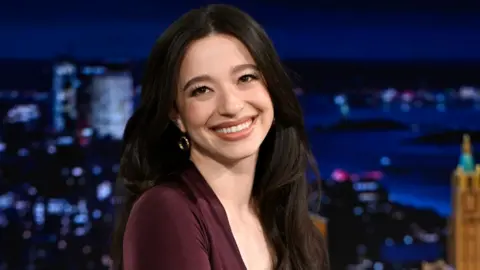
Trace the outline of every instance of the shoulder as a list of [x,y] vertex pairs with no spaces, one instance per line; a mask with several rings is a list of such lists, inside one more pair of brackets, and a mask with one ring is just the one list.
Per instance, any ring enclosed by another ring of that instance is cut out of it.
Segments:
[[143,208],[151,206],[161,206],[165,206],[173,204],[181,205],[184,207],[189,207],[188,199],[184,191],[176,184],[161,184],[153,187],[144,192],[137,200],[134,205],[132,210],[135,210],[137,208]]
[[123,245],[125,270],[133,269],[138,270],[149,269],[194,269],[200,260],[203,269],[208,269],[208,260],[209,244],[202,218],[192,202],[181,188],[176,185],[159,185],[148,190],[135,202],[130,213],[125,231]]
[[154,186],[141,195],[134,204],[131,211],[130,216],[131,219],[143,219],[148,217],[149,221],[157,219],[165,220],[165,218],[173,222],[177,220],[186,221],[196,223],[200,222],[201,218],[198,211],[196,209],[195,205],[189,198],[185,190],[176,184],[164,184],[162,185]]
[[139,241],[160,248],[160,245],[184,244],[189,245],[194,243],[207,251],[209,244],[203,219],[192,202],[188,198],[186,194],[179,188],[175,186],[165,185],[160,185],[151,188],[147,191],[134,203],[127,222],[124,239],[124,244]]

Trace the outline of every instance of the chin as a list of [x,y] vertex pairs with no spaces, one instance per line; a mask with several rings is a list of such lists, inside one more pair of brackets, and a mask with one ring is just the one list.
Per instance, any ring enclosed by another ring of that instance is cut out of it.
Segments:
[[256,157],[258,153],[259,149],[259,145],[240,145],[233,147],[225,148],[218,152],[218,155],[222,157],[220,158],[229,162],[235,162],[246,159],[252,157]]

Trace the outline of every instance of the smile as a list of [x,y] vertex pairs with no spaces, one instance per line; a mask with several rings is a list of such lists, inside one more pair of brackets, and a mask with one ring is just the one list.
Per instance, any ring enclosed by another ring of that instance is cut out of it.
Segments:
[[221,139],[227,141],[237,141],[242,140],[248,137],[252,132],[255,126],[256,121],[258,116],[253,117],[243,118],[243,120],[239,120],[234,122],[224,123],[212,128],[215,134]]
[[230,133],[234,133],[242,131],[249,128],[252,124],[253,122],[253,118],[249,119],[245,122],[237,125],[225,128],[223,128],[215,129],[215,132],[228,134]]

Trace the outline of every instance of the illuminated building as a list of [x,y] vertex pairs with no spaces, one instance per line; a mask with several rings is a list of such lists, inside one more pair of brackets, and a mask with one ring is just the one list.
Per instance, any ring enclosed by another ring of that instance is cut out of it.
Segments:
[[52,85],[53,99],[53,114],[52,112],[53,120],[53,128],[55,132],[63,132],[69,124],[73,124],[72,122],[76,117],[76,92],[78,84],[77,75],[77,67],[73,63],[67,62],[61,62],[53,66],[53,81]]
[[376,209],[379,203],[388,202],[388,194],[384,187],[381,186],[380,181],[383,176],[381,172],[377,171],[371,171],[373,172],[368,172],[362,175],[358,180],[354,182],[353,187],[358,195],[358,200],[372,208]]
[[351,175],[347,172],[341,169],[337,169],[332,172],[331,179],[325,183],[325,195],[322,199],[325,204],[322,208],[322,212],[328,219],[328,249],[331,255],[331,269],[347,269],[349,265],[357,263],[358,259],[357,247],[362,244],[363,230],[363,226],[360,217],[352,210],[361,203],[358,200],[358,195],[354,189]]
[[115,73],[109,72],[107,74],[93,77],[90,87],[91,98],[90,119],[89,123],[97,135],[101,138],[108,136],[116,140],[121,139],[126,124],[133,111],[133,79],[130,73],[126,72],[119,72]]
[[480,269],[480,196],[480,165],[476,165],[473,158],[470,137],[464,134],[463,138],[462,153],[460,159],[459,164],[453,174],[452,181],[452,203],[451,234],[449,246],[450,263],[454,265],[456,269],[463,270],[475,270]]
[[327,237],[327,219],[324,218],[320,216],[313,214],[310,215],[310,216],[315,225],[326,239]]
[[42,142],[44,139],[45,114],[47,117],[51,106],[48,102],[48,93],[29,92],[29,93],[13,91],[8,91],[9,99],[0,100],[0,119],[3,125],[0,128],[1,137],[0,144],[3,140],[4,145],[0,147],[0,152],[5,151],[11,156],[25,157],[30,155],[31,151],[30,146],[33,142]]
[[431,263],[426,262],[422,262],[422,270],[444,270],[451,269],[443,260],[439,260],[439,261]]
[[388,193],[385,189],[380,182],[383,176],[382,172],[378,171],[371,171],[360,174],[350,174],[340,169],[336,169],[331,176],[332,179],[339,184],[349,182],[355,192],[357,198],[359,202],[366,205],[373,206],[383,202],[388,202]]

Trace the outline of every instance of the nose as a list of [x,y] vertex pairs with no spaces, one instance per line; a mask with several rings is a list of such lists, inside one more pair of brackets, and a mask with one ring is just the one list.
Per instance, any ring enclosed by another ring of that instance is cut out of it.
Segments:
[[231,117],[236,115],[242,111],[245,105],[245,104],[244,100],[240,97],[239,98],[238,94],[235,89],[227,89],[229,90],[222,91],[221,98],[219,98],[218,103],[218,111],[220,115]]

